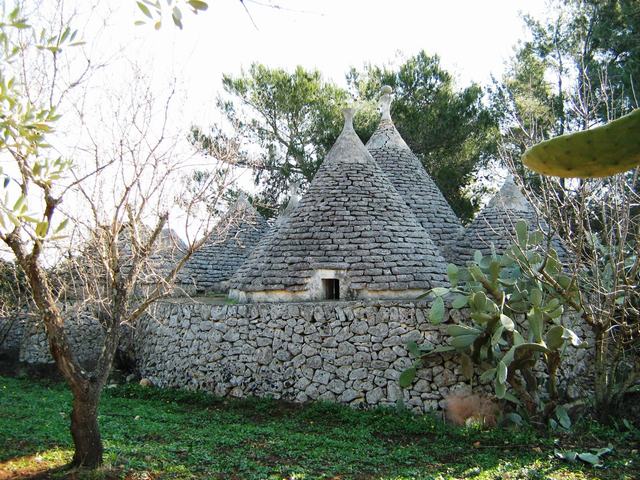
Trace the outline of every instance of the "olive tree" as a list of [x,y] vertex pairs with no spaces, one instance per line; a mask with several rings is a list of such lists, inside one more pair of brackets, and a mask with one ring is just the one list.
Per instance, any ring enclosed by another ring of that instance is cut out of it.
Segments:
[[[180,133],[169,133],[168,122],[175,93],[171,90],[161,102],[137,71],[124,93],[109,92],[110,102],[96,101],[105,110],[101,116],[97,105],[92,105],[92,115],[77,109],[77,135],[83,139],[68,157],[51,145],[60,139],[56,131],[61,121],[57,111],[62,102],[59,92],[65,93],[82,83],[85,74],[61,86],[61,76],[52,74],[64,60],[63,56],[76,41],[76,33],[64,23],[52,34],[38,35],[16,8],[0,24],[0,53],[4,67],[0,81],[0,151],[5,169],[0,174],[0,242],[7,246],[26,278],[35,307],[46,331],[51,355],[72,393],[71,432],[75,449],[72,465],[93,468],[102,463],[103,449],[98,422],[98,410],[102,389],[108,378],[125,325],[134,325],[154,302],[170,294],[179,271],[198,248],[211,237],[216,219],[207,215],[200,225],[198,238],[184,234],[188,242],[174,256],[169,268],[161,268],[152,260],[169,219],[189,155],[178,148]],[[235,178],[234,158],[239,154],[240,142],[230,142],[226,149],[210,152],[211,180],[180,202],[186,225],[193,227],[198,206],[206,190],[208,204],[217,202]],[[79,361],[67,334],[69,313],[89,313],[100,322],[104,339],[95,365],[90,368]],[[45,74],[40,77],[27,75],[21,65],[30,55],[37,56]],[[52,82],[49,96],[33,78],[45,78]],[[61,308],[64,299],[74,299],[73,308]],[[59,264],[55,270],[45,266],[53,261]],[[73,115],[74,108],[67,108],[68,115]]]

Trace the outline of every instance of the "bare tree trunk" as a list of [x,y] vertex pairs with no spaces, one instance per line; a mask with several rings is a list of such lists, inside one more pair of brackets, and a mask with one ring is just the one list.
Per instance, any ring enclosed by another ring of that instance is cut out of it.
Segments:
[[71,418],[71,434],[73,439],[75,452],[71,464],[78,467],[95,468],[101,465],[103,460],[103,446],[99,429],[97,416],[101,389],[94,387],[87,389],[82,388],[78,389],[72,387],[73,395],[73,404]]
[[[64,319],[52,295],[50,286],[44,270],[37,264],[36,257],[25,255],[22,246],[12,237],[13,243],[8,242],[25,272],[31,286],[34,300],[41,314],[47,334],[51,354],[59,370],[70,387],[73,395],[73,402],[71,420],[71,432],[75,449],[72,465],[93,468],[102,464],[103,448],[97,418],[101,389],[109,372],[103,368],[99,377],[89,376],[80,366],[71,348],[64,329]],[[117,333],[114,339],[117,343]]]

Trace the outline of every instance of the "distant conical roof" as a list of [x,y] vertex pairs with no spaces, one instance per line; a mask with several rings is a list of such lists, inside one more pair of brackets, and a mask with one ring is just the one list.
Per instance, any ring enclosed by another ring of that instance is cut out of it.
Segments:
[[168,275],[178,262],[185,254],[187,250],[187,246],[175,231],[171,228],[167,227],[162,230],[153,253],[149,256],[149,261],[154,263],[155,267],[162,276]]
[[424,291],[436,285],[446,284],[446,263],[429,237],[353,130],[352,121],[353,110],[345,114],[345,127],[327,156],[297,207],[277,232],[264,253],[264,261],[260,268],[248,273],[239,289],[252,301],[301,300],[323,299],[323,287],[339,285],[341,299],[353,298],[415,296],[417,291]]
[[416,157],[402,138],[393,123],[390,114],[391,92],[390,87],[383,87],[381,102],[382,117],[379,126],[366,144],[368,150],[381,167],[398,192],[414,213],[420,223],[440,250],[444,257],[450,260],[449,249],[461,229],[461,223],[442,194],[437,186],[425,170],[419,159]]
[[270,247],[280,228],[288,221],[289,217],[298,204],[299,200],[298,189],[297,185],[293,184],[290,189],[290,197],[286,207],[273,224],[263,236],[248,258],[234,274],[229,282],[229,296],[234,299],[239,300],[244,300],[241,290],[247,281],[247,277],[253,272],[263,268],[267,252]]
[[[494,252],[499,255],[503,253],[512,245],[515,238],[515,226],[518,220],[526,220],[532,230],[537,230],[540,225],[546,231],[546,223],[539,218],[533,207],[521,192],[519,188],[515,183],[512,176],[508,176],[502,187],[485,207],[459,236],[451,252],[458,258],[456,263],[463,264],[473,260],[474,253],[477,249],[486,257]],[[561,259],[566,256],[566,250],[556,236],[553,240],[553,245]]]
[[166,227],[161,231],[159,241],[160,245],[165,245],[171,248],[176,248],[180,250],[185,251],[187,247],[185,243],[175,231],[171,227]]
[[247,259],[269,227],[265,219],[249,202],[243,194],[216,226],[210,240],[194,253],[187,263],[181,276],[182,282],[195,287],[196,292],[222,292],[228,290],[228,281]]

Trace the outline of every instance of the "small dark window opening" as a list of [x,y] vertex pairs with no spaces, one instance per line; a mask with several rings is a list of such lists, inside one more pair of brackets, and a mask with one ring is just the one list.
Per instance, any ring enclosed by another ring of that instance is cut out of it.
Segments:
[[339,300],[340,296],[339,279],[323,279],[324,296],[326,300]]

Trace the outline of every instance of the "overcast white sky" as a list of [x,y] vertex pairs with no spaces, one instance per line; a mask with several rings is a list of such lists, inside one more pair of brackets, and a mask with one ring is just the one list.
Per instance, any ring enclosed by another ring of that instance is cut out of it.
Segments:
[[[441,57],[443,65],[455,75],[461,86],[473,81],[487,83],[491,74],[499,75],[516,42],[526,36],[520,12],[538,16],[544,11],[545,1],[538,0],[244,0],[257,27],[255,28],[239,0],[210,0],[209,10],[197,16],[184,12],[185,29],[181,31],[169,24],[156,32],[150,25],[139,27],[132,26],[136,19],[144,18],[133,0],[117,0],[109,17],[110,27],[102,34],[98,49],[112,50],[117,44],[126,45],[125,55],[145,64],[158,84],[168,83],[174,76],[188,93],[184,112],[193,122],[201,123],[211,119],[213,100],[220,89],[221,73],[238,73],[255,61],[291,69],[298,65],[319,69],[326,78],[344,84],[344,75],[350,66],[361,66],[368,62],[379,64],[397,61],[399,55],[410,56],[423,49]],[[270,4],[281,8],[269,8]]]

